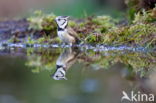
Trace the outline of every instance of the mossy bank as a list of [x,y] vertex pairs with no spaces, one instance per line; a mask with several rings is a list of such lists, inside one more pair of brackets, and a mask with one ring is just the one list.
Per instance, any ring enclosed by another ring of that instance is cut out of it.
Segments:
[[[69,21],[69,26],[71,27],[77,32],[83,43],[90,44],[100,44],[111,45],[115,46],[118,45],[139,46],[154,48],[156,44],[156,8],[154,8],[149,10],[142,9],[142,10],[135,13],[133,19],[128,21],[129,20],[120,21],[122,20],[115,19],[109,16],[104,15],[87,17],[79,19],[71,18]],[[61,42],[57,36],[57,26],[54,20],[56,16],[53,13],[49,14],[45,14],[41,11],[36,11],[31,17],[27,18],[28,25],[27,31],[28,31],[23,38],[20,36],[18,36],[19,32],[13,34],[8,41],[12,43],[12,42],[16,43],[19,42],[31,44],[40,43],[40,44],[47,43],[45,44],[61,43]]]

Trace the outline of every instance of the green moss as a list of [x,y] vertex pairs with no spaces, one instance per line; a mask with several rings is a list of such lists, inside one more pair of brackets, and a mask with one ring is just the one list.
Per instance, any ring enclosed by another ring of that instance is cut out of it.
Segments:
[[[111,23],[110,22],[110,18],[107,17],[106,20],[106,22],[103,16],[102,19],[104,20],[99,20],[98,22],[98,19],[94,20],[94,24],[97,25],[103,25],[99,27],[94,29],[94,32],[99,33],[101,33],[97,36],[93,35],[91,36],[89,35],[86,40],[86,42],[91,43],[101,43],[113,45],[138,45],[148,47],[154,47],[156,43],[156,39],[155,35],[156,31],[156,25],[152,22],[154,21],[154,17],[151,16],[151,12],[142,11],[144,12],[143,14],[137,13],[135,16],[134,21],[133,19],[133,24],[125,26],[119,27],[121,26],[115,26],[115,24]],[[101,31],[102,29],[103,31],[103,32]],[[103,29],[104,27],[104,31]],[[97,38],[98,40],[97,42]]]
[[[73,28],[79,35],[79,36],[84,43],[98,44],[99,43],[107,44],[112,45],[131,45],[129,46],[138,45],[148,47],[154,47],[156,43],[156,35],[155,37],[156,29],[156,24],[154,23],[156,19],[156,7],[152,9],[147,11],[143,10],[142,12],[135,13],[132,23],[129,23],[129,25],[123,26],[119,24],[118,23],[119,20],[114,19],[109,16],[101,16],[87,17],[80,20],[75,19],[69,21],[69,26]],[[40,31],[44,31],[44,33],[48,33],[52,35],[48,36],[48,37],[44,35],[40,38],[31,40],[31,38],[28,38],[28,43],[60,43],[60,41],[56,34],[56,23],[54,22],[54,18],[57,17],[53,14],[49,14],[45,15],[41,11],[37,11],[34,15],[28,19],[30,22],[30,28],[32,28]]]
[[21,42],[21,40],[15,36],[11,37],[8,41],[10,43],[17,43]]
[[[140,76],[143,76],[147,74],[149,69],[150,70],[152,70],[156,69],[156,65],[155,60],[156,60],[155,53],[145,53],[141,52],[123,51],[111,50],[103,52],[93,52],[92,50],[88,50],[90,51],[83,52],[79,54],[79,58],[76,60],[78,60],[80,64],[87,64],[86,66],[90,68],[95,68],[95,66],[101,68],[105,69],[109,69],[113,66],[119,63],[122,63],[124,67],[124,69],[126,69],[131,73],[129,74],[134,74],[140,72],[141,72]],[[56,61],[59,57],[62,51],[62,49],[40,49],[36,50],[29,48],[31,49],[27,49],[27,53],[28,59],[26,63],[27,67],[31,67],[32,72],[37,73],[41,72],[46,70],[51,72],[53,69],[56,69]],[[148,70],[146,69],[148,68]],[[104,55],[105,54],[107,55]]]
[[91,34],[89,36],[85,38],[85,41],[88,43],[92,43],[97,42],[96,37],[95,35]]
[[68,23],[70,27],[74,27],[78,24],[74,21],[69,21],[69,23]]
[[127,45],[134,45],[132,44],[136,45],[145,46],[149,45],[154,47],[155,43],[156,43],[155,39],[156,39],[154,36],[156,32],[156,26],[152,24],[148,24],[138,23],[140,24],[135,24],[125,27],[115,29],[107,33],[106,32],[103,38],[103,43],[120,45],[126,44]]
[[152,22],[156,21],[156,17],[154,13],[156,8],[154,8],[154,9],[150,11],[145,11],[144,8],[142,12],[139,12],[135,14],[135,19],[134,17],[133,23],[141,23],[139,22],[144,23]]
[[[151,12],[152,10],[154,10],[153,8],[154,8],[154,1],[153,0],[125,0],[125,2],[127,5],[128,6],[128,18],[129,18],[130,23],[135,19],[136,16],[135,16],[137,12],[137,15],[139,16],[140,14],[143,14],[144,16],[141,17],[143,19],[148,19],[151,20],[151,18],[148,18],[148,16],[146,14],[144,15],[144,13],[146,13],[146,12],[144,12],[145,10],[149,12]],[[142,12],[142,10],[144,11]],[[139,15],[138,13],[140,13]],[[146,17],[143,17],[146,16]],[[139,17],[140,18],[140,17]],[[140,20],[141,20],[141,19]]]
[[45,31],[49,31],[52,32],[52,35],[56,35],[56,30],[57,26],[54,20],[56,17],[53,13],[49,14],[45,14],[41,11],[35,11],[33,16],[32,16],[27,19],[30,23],[29,28],[35,30],[42,30],[46,32],[44,33],[48,33]]
[[30,36],[26,38],[28,39],[24,42],[27,44],[49,44],[58,43],[56,44],[61,43],[60,39],[57,37],[52,38],[49,36],[47,36],[41,37],[37,39],[32,39]]
[[140,4],[139,2],[141,1],[137,0],[125,0],[126,5],[127,3],[128,9],[128,18],[131,23],[132,19],[133,21],[135,17],[135,14],[138,10],[140,7],[139,3]]
[[28,61],[24,64],[27,66],[31,68],[33,73],[38,73],[45,70],[50,71],[54,69],[55,69],[56,61],[56,60],[58,56],[60,51],[59,49],[55,50],[51,50],[51,49],[46,50],[41,48],[40,50],[35,50],[30,48],[28,49],[27,50],[27,55],[28,59],[27,59]]
[[27,44],[35,44],[37,42],[30,37],[27,37],[27,40],[24,42]]

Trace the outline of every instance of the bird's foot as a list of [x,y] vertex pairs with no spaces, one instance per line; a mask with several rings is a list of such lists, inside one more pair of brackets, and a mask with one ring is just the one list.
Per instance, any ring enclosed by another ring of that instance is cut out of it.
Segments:
[[64,49],[66,46],[66,45],[67,44],[63,43],[61,44]]
[[68,45],[71,47],[73,47],[73,44],[71,43]]

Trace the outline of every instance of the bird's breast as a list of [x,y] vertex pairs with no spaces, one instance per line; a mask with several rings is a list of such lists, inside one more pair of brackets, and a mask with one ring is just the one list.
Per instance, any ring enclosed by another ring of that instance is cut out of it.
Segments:
[[69,43],[74,43],[75,42],[75,38],[69,35],[67,31],[58,31],[58,35],[60,39],[64,42]]
[[65,36],[65,31],[58,31],[58,35],[61,40],[63,40],[63,39]]

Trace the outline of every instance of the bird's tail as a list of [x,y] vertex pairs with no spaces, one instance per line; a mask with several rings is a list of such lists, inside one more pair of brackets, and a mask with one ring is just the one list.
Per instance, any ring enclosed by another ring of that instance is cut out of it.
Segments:
[[76,44],[81,44],[79,45],[84,44],[84,41],[80,39],[76,39]]
[[81,40],[80,39],[76,39],[76,44],[80,44],[81,42]]

